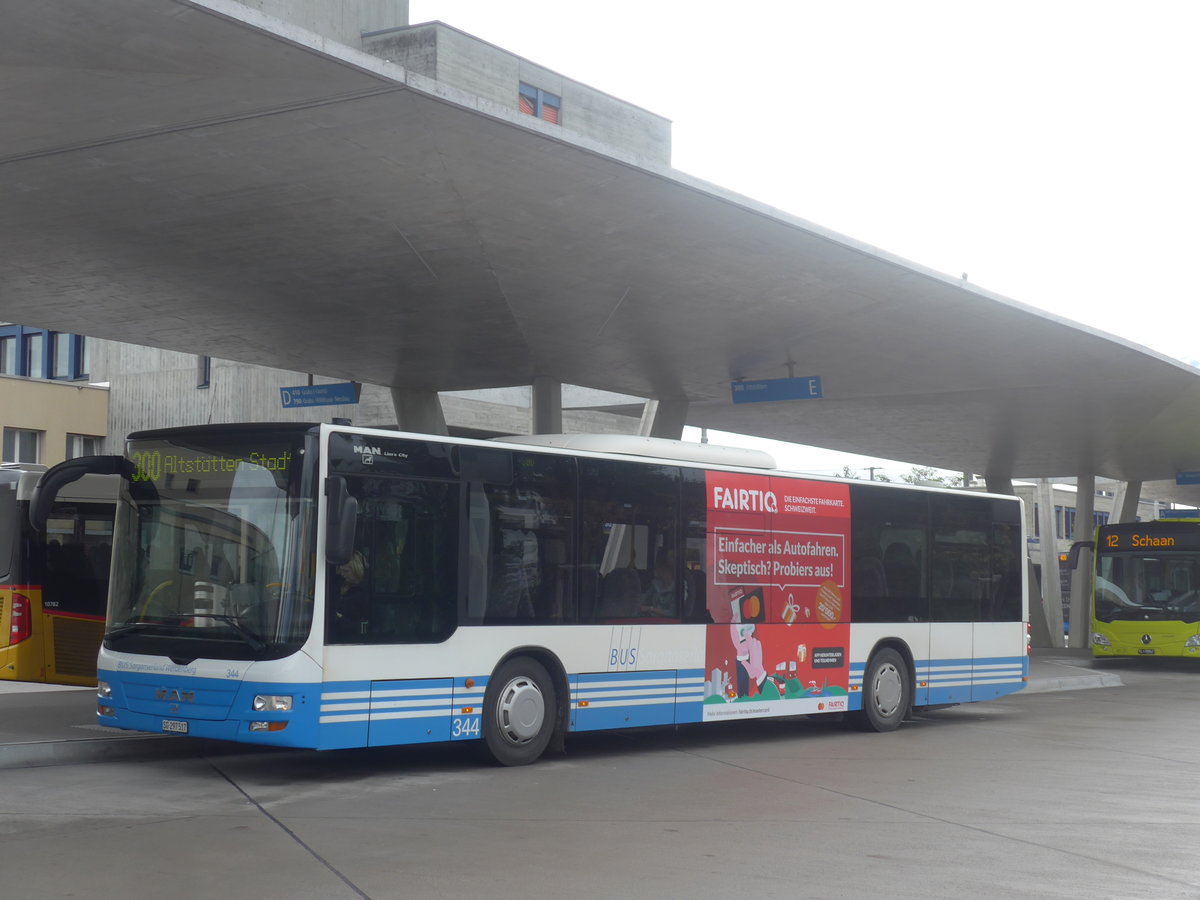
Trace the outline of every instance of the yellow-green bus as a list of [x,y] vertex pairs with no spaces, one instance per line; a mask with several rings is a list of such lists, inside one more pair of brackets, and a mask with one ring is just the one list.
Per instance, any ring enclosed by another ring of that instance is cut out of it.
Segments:
[[1188,657],[1200,654],[1200,520],[1164,519],[1155,521],[1103,525],[1097,531],[1092,601],[1091,644],[1094,658],[1146,656]]

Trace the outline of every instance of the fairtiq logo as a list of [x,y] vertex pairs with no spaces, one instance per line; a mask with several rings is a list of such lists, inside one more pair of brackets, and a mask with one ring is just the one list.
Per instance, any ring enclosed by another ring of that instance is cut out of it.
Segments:
[[774,514],[778,509],[777,497],[773,491],[765,491],[754,489],[728,488],[717,485],[713,487],[712,508],[722,510],[735,510],[755,512],[763,511]]

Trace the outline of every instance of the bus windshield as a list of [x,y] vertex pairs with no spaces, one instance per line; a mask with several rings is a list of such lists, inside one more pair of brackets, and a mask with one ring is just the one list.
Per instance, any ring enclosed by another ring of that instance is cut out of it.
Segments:
[[113,562],[113,579],[105,643],[112,649],[190,660],[201,656],[225,659],[267,659],[293,652],[307,636],[312,621],[314,500],[310,490],[301,491],[304,452],[301,435],[278,435],[250,440],[210,433],[202,443],[183,437],[171,441],[131,440],[128,453],[137,470],[117,517],[118,553]]
[[1124,621],[1171,621],[1200,622],[1200,553],[1155,550],[1100,555],[1095,590],[1095,618],[1103,622]]

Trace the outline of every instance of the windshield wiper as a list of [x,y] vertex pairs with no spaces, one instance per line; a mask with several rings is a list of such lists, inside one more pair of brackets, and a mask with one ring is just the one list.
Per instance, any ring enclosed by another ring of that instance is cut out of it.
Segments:
[[257,652],[265,651],[268,645],[260,636],[242,624],[237,617],[225,614],[213,613],[202,613],[199,612],[185,615],[172,615],[165,618],[182,621],[187,619],[204,618],[214,619],[228,625],[248,644]]
[[119,626],[107,631],[104,635],[106,639],[120,637],[140,631],[156,623],[142,621],[138,621]]

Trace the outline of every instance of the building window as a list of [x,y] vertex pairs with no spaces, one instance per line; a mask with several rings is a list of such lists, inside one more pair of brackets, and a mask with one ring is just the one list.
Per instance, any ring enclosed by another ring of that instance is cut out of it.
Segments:
[[519,108],[521,112],[554,124],[561,124],[561,97],[542,90],[531,85],[521,82],[519,86]]
[[56,379],[67,379],[71,377],[72,371],[71,337],[69,333],[56,332],[52,334],[50,341],[51,350],[50,377]]
[[71,378],[78,380],[88,379],[91,372],[91,343],[86,337],[75,335],[73,339],[73,346],[72,357],[74,361],[74,370]]
[[209,388],[211,383],[211,357],[206,355],[197,356],[197,389]]
[[102,437],[78,434],[67,434],[66,441],[66,451],[65,458],[70,459],[86,456],[99,455],[101,451]]
[[0,325],[0,374],[39,378],[49,378],[65,380],[82,380],[87,378],[90,370],[90,348],[85,337],[63,332],[49,332],[43,329],[14,325]]
[[0,335],[0,374],[7,375],[17,375],[18,371],[17,355],[17,340],[16,335]]
[[14,428],[4,428],[3,435],[3,461],[15,463],[39,463],[41,432]]
[[20,368],[20,374],[29,377],[45,377],[44,360],[44,353],[45,335],[41,332],[25,333],[23,337],[24,349],[24,359]]

